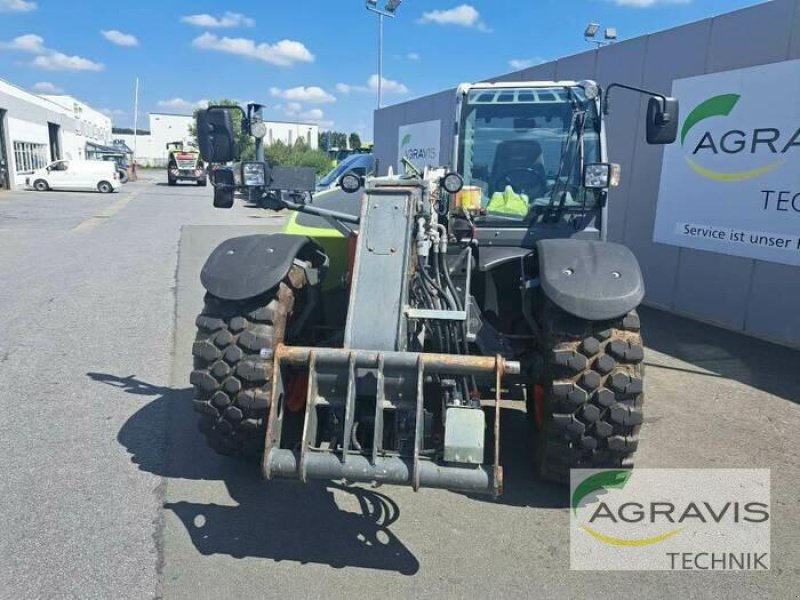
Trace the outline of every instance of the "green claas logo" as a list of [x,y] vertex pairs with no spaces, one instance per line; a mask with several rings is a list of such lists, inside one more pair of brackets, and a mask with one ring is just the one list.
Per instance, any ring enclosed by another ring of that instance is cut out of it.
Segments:
[[[724,94],[709,98],[694,108],[685,119],[681,132],[681,143],[686,153],[686,159],[690,167],[701,176],[719,182],[737,182],[755,178],[775,170],[784,164],[786,153],[800,146],[800,127],[789,134],[776,127],[761,127],[746,131],[738,128],[727,129],[721,132],[706,129],[700,136],[698,141],[687,144],[687,135],[697,126],[703,124],[712,117],[729,117],[741,100],[741,96],[737,94]],[[740,171],[728,172],[710,169],[702,164],[704,156],[737,155],[749,155],[767,163],[756,167]]]

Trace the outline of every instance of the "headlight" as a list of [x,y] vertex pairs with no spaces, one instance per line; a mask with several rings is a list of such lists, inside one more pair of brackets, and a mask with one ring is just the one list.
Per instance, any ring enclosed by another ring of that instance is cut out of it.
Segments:
[[267,135],[267,128],[266,124],[262,121],[256,121],[251,124],[251,136],[261,139]]
[[253,187],[263,187],[266,183],[266,171],[264,163],[256,162],[242,162],[242,179],[244,186]]
[[615,187],[619,185],[621,176],[621,170],[620,165],[611,163],[591,163],[584,166],[584,186],[588,188],[597,189],[604,189],[610,187]]
[[363,186],[363,179],[353,172],[348,172],[340,178],[339,182],[341,189],[347,193],[355,193]]
[[444,176],[442,180],[442,184],[444,188],[448,193],[453,194],[458,193],[463,187],[463,179],[459,174],[454,172],[450,172]]

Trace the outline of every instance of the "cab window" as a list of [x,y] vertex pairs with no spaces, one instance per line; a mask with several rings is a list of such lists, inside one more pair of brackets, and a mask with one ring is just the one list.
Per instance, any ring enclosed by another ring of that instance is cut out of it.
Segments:
[[68,167],[68,163],[65,161],[54,162],[50,167],[50,171],[67,171]]

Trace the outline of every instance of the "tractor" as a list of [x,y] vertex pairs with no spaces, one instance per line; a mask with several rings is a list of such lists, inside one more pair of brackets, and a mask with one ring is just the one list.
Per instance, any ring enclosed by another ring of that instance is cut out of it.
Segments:
[[[244,129],[256,134],[257,160],[242,163],[241,186],[263,195],[266,209],[291,211],[283,232],[228,239],[214,250],[200,272],[206,303],[198,319],[191,380],[200,428],[212,448],[226,455],[259,456],[265,478],[321,479],[438,488],[498,496],[502,491],[503,473],[499,458],[501,399],[524,401],[531,427],[533,464],[540,477],[566,483],[572,468],[631,468],[643,415],[643,347],[637,307],[645,295],[641,271],[628,248],[605,240],[609,189],[619,183],[620,167],[608,161],[604,126],[610,92],[617,87],[648,95],[646,139],[656,145],[675,141],[679,106],[674,98],[617,83],[603,89],[592,81],[465,83],[457,89],[453,166],[419,169],[406,160],[403,174],[368,177],[347,173],[340,180],[342,191],[313,197],[313,171],[269,166],[263,161],[259,105],[248,105]],[[231,107],[210,107],[197,115],[198,137],[204,159],[213,163],[236,159]],[[238,186],[229,170],[214,177],[214,206],[230,208]]]
[[185,142],[180,141],[166,143],[167,155],[167,170],[168,186],[176,186],[178,181],[190,181],[195,183],[200,186],[207,186],[207,175],[205,166],[196,148]]

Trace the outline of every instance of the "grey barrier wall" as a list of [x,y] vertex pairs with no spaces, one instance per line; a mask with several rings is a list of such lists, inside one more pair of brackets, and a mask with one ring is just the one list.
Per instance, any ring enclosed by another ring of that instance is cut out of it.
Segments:
[[[640,261],[646,281],[646,304],[786,345],[800,348],[800,268],[717,253],[660,244],[652,241],[660,177],[663,148],[646,145],[641,125],[647,100],[618,89],[614,92],[607,128],[610,160],[622,164],[622,184],[610,194],[608,240],[624,243],[634,251]],[[800,58],[800,0],[775,0],[763,4],[553,61],[489,80],[571,80],[594,79],[604,86],[615,81],[669,93],[676,79]],[[398,126],[441,118],[441,162],[445,164],[451,160],[455,105],[455,88],[374,112],[375,149],[383,172],[398,161]],[[797,219],[800,229],[800,215],[786,215]]]

